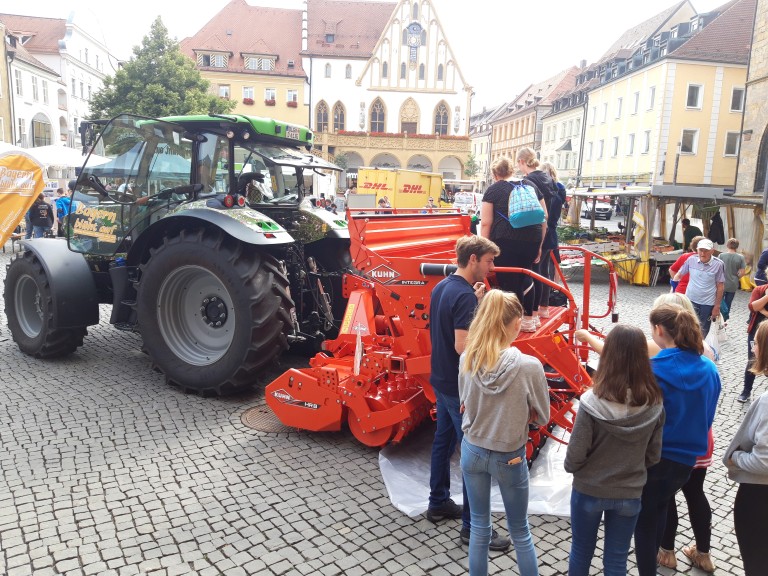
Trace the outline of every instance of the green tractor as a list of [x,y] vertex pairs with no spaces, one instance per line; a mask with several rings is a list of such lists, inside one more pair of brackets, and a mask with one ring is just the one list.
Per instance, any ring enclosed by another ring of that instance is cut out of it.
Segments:
[[346,304],[341,297],[341,274],[350,269],[349,234],[344,217],[314,206],[308,195],[314,178],[332,177],[339,168],[311,154],[313,134],[305,128],[269,119],[232,115],[193,116],[152,119],[123,114],[105,123],[95,123],[85,132],[98,133],[91,149],[110,161],[100,164],[87,160],[71,193],[72,211],[65,222],[66,239],[37,239],[24,242],[24,251],[8,265],[4,293],[6,316],[13,339],[24,353],[41,359],[68,355],[82,345],[88,326],[99,323],[99,304],[112,304],[110,322],[116,329],[140,332],[145,352],[170,384],[205,394],[226,394],[248,387],[277,356],[294,344],[316,350],[326,337],[333,337]]

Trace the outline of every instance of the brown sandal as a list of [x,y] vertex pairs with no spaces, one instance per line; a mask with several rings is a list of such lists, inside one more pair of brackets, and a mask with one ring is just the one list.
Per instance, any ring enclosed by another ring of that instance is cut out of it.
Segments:
[[663,548],[659,548],[657,555],[657,565],[673,569],[676,569],[677,565],[677,560],[675,554],[673,550],[668,550]]
[[715,572],[715,566],[709,553],[702,553],[698,551],[695,544],[690,546],[685,546],[682,550],[685,556],[691,560],[692,565],[706,572],[711,573]]

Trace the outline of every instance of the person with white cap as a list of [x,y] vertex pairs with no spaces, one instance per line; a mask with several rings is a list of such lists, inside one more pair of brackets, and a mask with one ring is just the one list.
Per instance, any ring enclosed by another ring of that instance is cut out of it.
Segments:
[[672,279],[678,282],[687,272],[690,276],[689,282],[685,295],[691,300],[701,325],[701,330],[704,337],[707,335],[711,322],[720,316],[720,304],[723,297],[725,279],[724,264],[720,259],[713,257],[714,245],[710,239],[704,238],[697,244],[697,255],[690,258],[686,261]]

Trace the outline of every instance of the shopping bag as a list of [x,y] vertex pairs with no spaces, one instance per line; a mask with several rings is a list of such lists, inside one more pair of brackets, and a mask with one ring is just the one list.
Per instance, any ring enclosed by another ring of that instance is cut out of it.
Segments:
[[721,317],[711,323],[709,330],[705,339],[705,344],[712,350],[714,357],[714,361],[717,362],[721,359],[722,347],[727,337],[725,330],[724,321],[723,323]]

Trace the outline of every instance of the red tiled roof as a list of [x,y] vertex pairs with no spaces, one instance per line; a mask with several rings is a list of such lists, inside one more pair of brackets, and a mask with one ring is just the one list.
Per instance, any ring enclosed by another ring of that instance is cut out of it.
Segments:
[[755,20],[757,0],[733,0],[713,11],[721,13],[694,36],[678,48],[669,54],[670,58],[734,64],[748,64],[752,41],[752,34],[753,24]]
[[[244,0],[232,0],[194,35],[181,41],[180,46],[183,53],[195,60],[195,51],[210,51],[231,53],[226,71],[259,75],[273,75],[305,77],[301,62],[302,11],[298,10],[251,6]],[[273,71],[252,70],[246,69],[243,54],[277,55],[275,67]],[[289,60],[294,62],[294,67],[288,68]],[[222,68],[206,68],[209,70],[222,71]]]
[[13,54],[15,59],[28,64],[53,75],[60,78],[60,74],[46,65],[36,58],[23,46],[19,43],[15,46],[7,46],[8,53]]
[[64,39],[66,32],[66,21],[62,19],[4,14],[0,14],[0,20],[5,24],[8,31],[15,36],[20,37],[32,36],[23,46],[28,50],[35,53],[59,53],[58,41]]
[[[304,53],[309,55],[370,58],[377,43],[397,4],[389,2],[361,2],[342,0],[308,0],[308,48]],[[334,34],[334,43],[326,43],[326,34]]]

